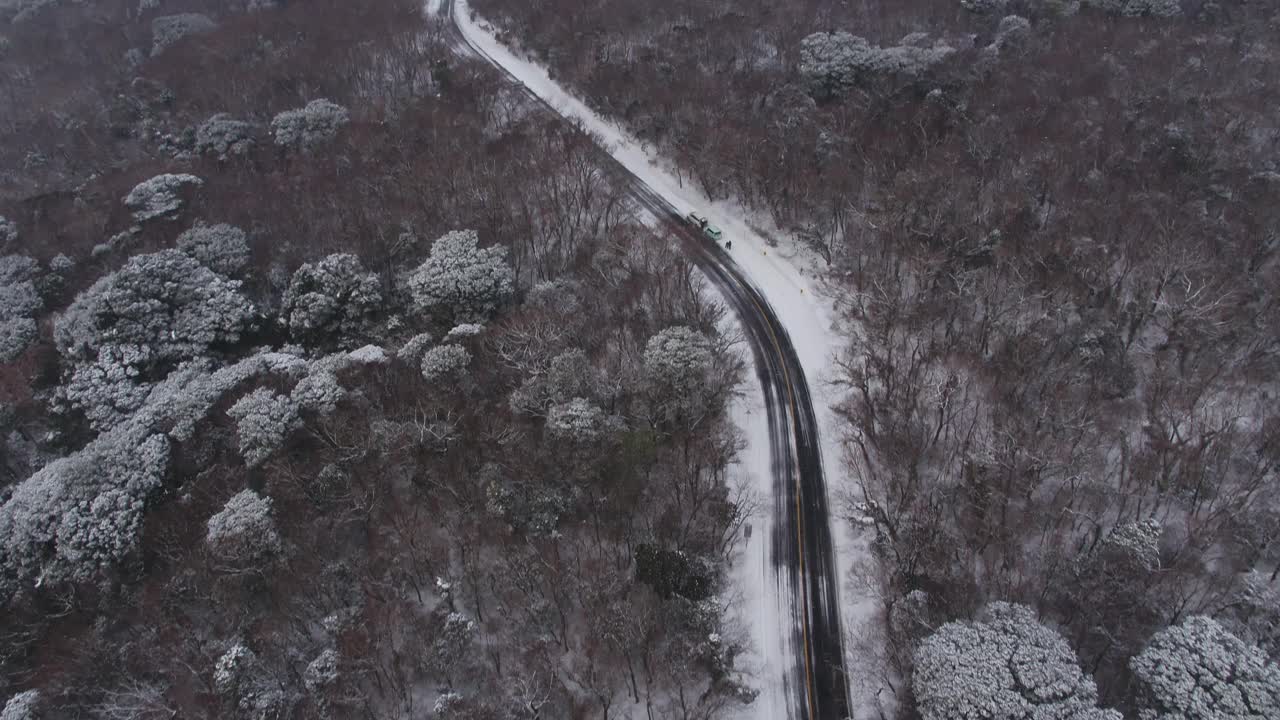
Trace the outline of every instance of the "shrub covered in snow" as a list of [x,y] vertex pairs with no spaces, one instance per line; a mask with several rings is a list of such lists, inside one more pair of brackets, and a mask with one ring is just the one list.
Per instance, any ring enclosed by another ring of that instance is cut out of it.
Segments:
[[180,193],[188,186],[200,187],[204,180],[189,174],[160,174],[136,185],[124,199],[124,204],[132,210],[134,219],[140,223],[162,217],[173,217],[180,211],[184,203]]
[[434,242],[429,257],[409,278],[409,287],[418,308],[423,312],[440,316],[453,323],[483,322],[514,294],[514,275],[506,260],[506,249],[497,245],[479,249],[476,231],[466,230],[447,233]]
[[1213,618],[1194,616],[1156,634],[1144,651],[1129,662],[1137,680],[1143,720],[1218,720],[1222,718],[1245,720],[1280,717],[1280,667],[1273,663],[1256,647],[1248,645],[1224,629]]
[[1083,720],[1121,720],[1118,712],[1097,708],[1097,687],[1079,668],[1074,652],[1058,633],[1038,623],[1029,607],[998,602],[987,606],[984,622],[952,622],[944,625],[917,648],[912,682],[920,713],[925,720],[1015,720],[1031,717],[1056,717]]
[[250,251],[246,235],[242,230],[227,224],[208,225],[199,221],[195,226],[182,233],[177,240],[177,248],[214,271],[227,276],[236,276],[248,265]]
[[251,150],[254,144],[251,123],[237,120],[227,113],[218,113],[208,118],[197,128],[195,147],[196,153],[216,155],[220,159],[224,159],[230,155],[242,155]]
[[842,31],[834,33],[821,32],[808,35],[802,42],[799,69],[814,96],[821,98],[839,97],[844,91],[873,76],[888,75],[909,78],[917,77],[953,53],[954,49],[944,45],[929,47],[906,45],[887,47],[872,46],[863,38]]
[[207,33],[215,30],[218,24],[205,15],[196,13],[183,13],[158,17],[151,22],[152,36],[152,45],[151,56],[156,56],[181,39],[188,36]]
[[349,111],[344,107],[325,99],[318,99],[310,102],[304,107],[279,113],[272,119],[271,128],[276,145],[291,150],[309,150],[334,140],[341,128],[350,122]]
[[425,353],[422,358],[421,365],[421,371],[424,378],[429,381],[436,382],[456,379],[462,375],[471,360],[471,355],[464,347],[452,344],[435,347]]
[[222,557],[238,561],[250,561],[276,554],[282,546],[271,515],[272,501],[247,488],[229,499],[223,508],[207,521],[206,543],[213,552]]
[[10,698],[0,713],[0,720],[38,720],[37,707],[40,701],[40,694],[38,690],[29,690],[18,694]]
[[306,263],[295,272],[283,301],[282,316],[292,336],[297,340],[311,344],[334,344],[341,347],[356,344],[367,334],[369,327],[382,307],[382,296],[377,275],[365,269],[358,257],[350,254],[332,254],[315,263]]
[[267,388],[258,388],[235,403],[228,411],[228,415],[237,421],[237,431],[240,443],[240,450],[248,467],[252,468],[259,465],[283,445],[290,432],[301,424],[297,404],[289,397],[277,395]]

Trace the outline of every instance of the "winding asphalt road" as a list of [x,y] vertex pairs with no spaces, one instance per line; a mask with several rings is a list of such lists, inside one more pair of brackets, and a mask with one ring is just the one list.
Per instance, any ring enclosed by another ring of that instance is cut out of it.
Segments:
[[[850,714],[840,626],[838,579],[834,565],[827,500],[816,418],[804,372],[790,339],[763,294],[747,279],[728,251],[687,224],[677,208],[600,147],[600,162],[627,182],[630,195],[668,228],[735,311],[747,335],[765,398],[771,447],[774,513],[771,559],[778,577],[788,578],[796,616],[792,621],[793,647],[802,648],[802,665],[788,674],[787,686],[801,720],[841,720]],[[536,102],[554,114],[559,112],[521,83],[515,75],[471,42],[457,23],[453,0],[445,0],[440,6],[440,13],[447,19],[451,41],[459,54],[471,54],[493,65]]]

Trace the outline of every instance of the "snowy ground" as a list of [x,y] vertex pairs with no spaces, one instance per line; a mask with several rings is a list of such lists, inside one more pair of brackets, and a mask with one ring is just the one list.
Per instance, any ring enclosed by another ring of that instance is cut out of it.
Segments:
[[[578,121],[603,140],[610,154],[683,213],[696,209],[724,231],[725,238],[733,242],[734,259],[767,299],[790,336],[805,371],[821,433],[823,462],[832,513],[840,512],[838,493],[850,483],[840,459],[839,432],[831,407],[839,396],[829,387],[831,360],[840,349],[840,335],[834,331],[832,304],[817,291],[816,259],[798,249],[793,241],[758,217],[747,223],[748,213],[731,202],[709,202],[698,188],[677,178],[667,164],[616,124],[601,117],[549,78],[544,68],[507,48],[495,38],[492,28],[480,17],[473,20],[467,0],[456,0],[455,11],[459,25],[467,38],[563,115]],[[752,659],[762,693],[746,717],[774,720],[789,716],[781,681],[783,668],[795,666],[795,659],[782,620],[791,617],[788,601],[770,567],[767,544],[771,517],[757,520],[737,571],[745,598],[744,606],[759,655]],[[845,522],[834,522],[835,564],[841,579],[841,605],[846,629],[863,620],[871,610],[871,602],[850,586],[846,571],[855,552],[866,552]],[[748,443],[742,463],[743,472],[769,467],[768,435],[760,387],[752,382],[753,389],[735,408]],[[862,717],[868,698],[858,696],[864,685],[856,676],[851,684],[852,704],[865,707],[853,716]],[[755,479],[765,498],[773,491],[767,473],[757,470]],[[780,245],[772,248],[756,227],[770,234]],[[855,674],[860,664],[850,657],[846,667]]]

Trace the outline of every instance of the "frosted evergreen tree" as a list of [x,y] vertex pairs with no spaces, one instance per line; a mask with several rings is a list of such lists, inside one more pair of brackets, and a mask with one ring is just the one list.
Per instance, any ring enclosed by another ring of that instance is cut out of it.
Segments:
[[1142,16],[1165,17],[1174,17],[1182,15],[1180,0],[1084,0],[1084,4],[1112,14],[1133,17]]
[[224,558],[241,562],[255,561],[277,554],[281,548],[281,542],[272,517],[272,501],[247,488],[229,499],[223,508],[207,521],[206,543],[212,552]]
[[220,159],[225,159],[231,155],[242,155],[248,153],[254,145],[252,126],[247,122],[236,119],[226,113],[218,113],[208,118],[197,128],[195,147],[196,152],[205,155],[215,155]]
[[809,35],[802,40],[799,71],[816,98],[835,98],[868,78],[889,75],[907,78],[916,78],[955,52],[953,48],[939,44],[929,47],[921,47],[915,44],[886,47],[872,46],[863,38],[842,31],[833,33],[820,32]]
[[333,140],[341,129],[350,122],[349,110],[324,98],[310,101],[305,107],[279,113],[272,119],[271,128],[276,145],[289,150],[312,150]]
[[608,415],[600,408],[582,398],[575,398],[569,402],[552,406],[547,416],[547,429],[553,436],[567,438],[580,443],[592,443],[615,434],[624,427],[620,418]]
[[176,216],[185,203],[180,194],[188,187],[199,187],[203,185],[204,180],[189,174],[162,174],[153,177],[135,186],[123,200],[126,206],[132,210],[135,221],[141,223],[157,218],[170,218]]
[[714,359],[709,339],[703,334],[685,326],[674,326],[661,331],[649,339],[643,356],[646,376],[648,380],[651,400],[657,413],[670,421],[679,417],[693,421],[704,413],[714,387],[709,374]]
[[336,650],[331,648],[323,651],[309,663],[304,673],[303,678],[305,687],[312,692],[317,692],[334,683],[339,677],[339,656]]
[[0,712],[0,720],[38,720],[37,708],[40,701],[40,694],[38,690],[29,690],[17,694],[11,697]]
[[24,256],[10,255],[0,259],[0,363],[12,362],[38,338],[38,326],[33,316],[44,306],[34,283],[38,273],[38,264],[32,259]]
[[429,258],[411,276],[408,283],[416,306],[424,313],[439,316],[452,323],[483,322],[514,294],[514,275],[506,260],[506,249],[500,246],[480,248],[475,230],[449,232],[433,243]]
[[195,13],[183,13],[154,18],[151,25],[152,33],[152,46],[151,55],[155,57],[177,42],[186,37],[211,32],[217,28],[217,24],[206,15]]
[[949,622],[924,641],[916,651],[912,685],[923,720],[1023,720],[1027,718],[1058,718],[1074,720],[1122,720],[1117,711],[1096,708],[1097,690],[1093,681],[1081,672],[1074,653],[1060,634],[1038,623],[1029,607],[998,602],[988,605],[982,622]]
[[240,274],[248,264],[250,251],[246,234],[240,229],[227,224],[219,224],[209,225],[199,221],[195,226],[182,233],[177,240],[177,248],[215,272],[230,277]]
[[17,224],[0,214],[0,251],[3,251],[8,245],[16,243],[19,237],[19,233]]
[[237,431],[240,443],[240,450],[248,467],[255,468],[282,446],[290,433],[301,424],[296,403],[288,397],[276,394],[267,388],[258,388],[235,403],[228,411],[228,415],[237,421]]
[[333,372],[322,370],[313,372],[298,383],[292,391],[290,396],[299,408],[316,412],[322,415],[328,415],[334,412],[346,393]]
[[423,355],[431,346],[433,342],[433,336],[429,333],[424,332],[416,335],[409,339],[396,353],[397,358],[403,362],[416,366],[420,365]]
[[431,349],[423,355],[421,363],[421,371],[424,378],[432,382],[442,382],[455,381],[463,375],[471,360],[471,355],[466,349],[458,345],[443,345]]
[[8,581],[84,579],[122,558],[135,547],[146,500],[160,488],[168,469],[170,446],[167,438],[133,422],[102,436],[81,451],[52,462],[18,485],[0,510],[0,588]]
[[526,379],[519,388],[512,393],[509,403],[513,410],[536,416],[544,415],[552,404],[565,403],[576,397],[591,398],[596,394],[601,384],[597,371],[591,364],[583,351],[575,348],[566,351],[554,357],[545,371]]
[[1142,653],[1131,659],[1130,665],[1138,684],[1141,720],[1260,720],[1280,717],[1280,667],[1270,662],[1258,648],[1247,644],[1224,629],[1213,619],[1203,616],[1194,616],[1156,634]]
[[120,270],[102,278],[85,290],[55,322],[54,337],[58,350],[74,368],[62,395],[71,405],[85,411],[95,428],[106,427],[137,409],[147,390],[147,384],[175,364],[206,355],[214,346],[234,344],[256,320],[255,307],[239,293],[241,283],[219,275],[178,249],[133,257]]
[[295,272],[283,301],[282,316],[293,337],[308,344],[323,343],[350,346],[359,342],[367,333],[382,305],[382,296],[377,275],[366,270],[358,257],[350,254],[332,254],[317,262],[304,264]]

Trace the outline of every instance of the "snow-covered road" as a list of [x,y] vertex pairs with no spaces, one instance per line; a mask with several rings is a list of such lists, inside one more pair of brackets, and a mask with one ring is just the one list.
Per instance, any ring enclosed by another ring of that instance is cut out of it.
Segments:
[[[846,486],[837,440],[839,436],[831,406],[836,395],[827,388],[832,359],[841,343],[833,327],[831,306],[818,291],[813,262],[764,221],[747,222],[748,213],[730,203],[709,201],[694,184],[682,182],[662,159],[646,149],[617,124],[605,120],[555,82],[542,67],[501,44],[489,24],[474,16],[466,0],[454,0],[453,4],[432,0],[445,13],[451,8],[458,27],[468,43],[511,74],[530,91],[562,115],[580,123],[602,140],[605,149],[628,171],[682,215],[696,209],[724,230],[725,238],[733,241],[732,263],[768,303],[798,358],[812,403],[820,462],[817,474],[827,476],[822,492]],[[735,573],[743,595],[741,609],[757,651],[749,663],[762,694],[744,717],[767,718],[806,717],[797,684],[813,683],[801,676],[803,648],[811,641],[794,629],[796,585],[778,569],[775,533],[776,515],[788,509],[777,496],[786,492],[769,470],[776,460],[764,389],[755,385],[733,408],[748,442],[738,470],[761,491],[766,513],[756,520]],[[837,594],[845,613],[832,631],[867,612],[871,604],[856,595],[845,577],[849,555],[858,547],[845,523],[836,523],[829,563],[836,571],[821,582],[840,584]],[[779,239],[785,255],[770,245],[757,227]],[[837,505],[823,497],[823,522],[830,523],[828,509]],[[852,716],[863,703],[856,697],[850,699]],[[785,404],[787,397],[771,399]]]

